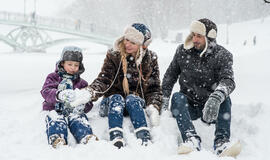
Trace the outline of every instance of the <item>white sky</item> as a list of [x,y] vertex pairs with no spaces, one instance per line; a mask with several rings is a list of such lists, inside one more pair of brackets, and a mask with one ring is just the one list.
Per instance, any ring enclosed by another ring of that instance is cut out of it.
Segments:
[[1,0],[0,7],[0,11],[4,11],[15,12],[24,13],[24,3],[25,5],[25,10],[27,14],[33,12],[35,7],[35,1],[36,3],[36,11],[38,15],[45,16],[53,16],[58,11],[62,9],[75,0]]

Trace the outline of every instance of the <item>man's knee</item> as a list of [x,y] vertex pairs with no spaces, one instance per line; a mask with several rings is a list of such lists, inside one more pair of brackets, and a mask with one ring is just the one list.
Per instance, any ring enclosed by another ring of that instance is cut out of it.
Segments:
[[230,120],[231,118],[231,101],[229,96],[228,99],[227,97],[221,105],[219,111],[218,119],[222,118],[226,120]]
[[179,92],[177,92],[173,94],[171,102],[171,110],[173,117],[175,117],[182,113],[184,109],[186,109],[188,106],[188,102],[186,97],[183,93]]

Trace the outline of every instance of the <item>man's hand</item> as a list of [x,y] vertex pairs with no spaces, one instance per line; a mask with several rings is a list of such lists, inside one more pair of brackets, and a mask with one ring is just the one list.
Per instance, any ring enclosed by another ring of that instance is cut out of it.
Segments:
[[225,99],[225,95],[220,91],[216,90],[218,91],[213,92],[209,97],[209,98],[205,104],[204,106],[203,113],[203,120],[204,120],[208,123],[210,123],[216,120],[218,116],[220,105],[224,100]]

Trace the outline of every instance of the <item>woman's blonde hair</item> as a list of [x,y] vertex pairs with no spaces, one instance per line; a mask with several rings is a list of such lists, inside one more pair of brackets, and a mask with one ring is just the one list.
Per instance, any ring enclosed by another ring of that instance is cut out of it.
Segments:
[[[121,58],[122,64],[122,68],[124,75],[123,81],[122,83],[123,89],[125,94],[128,95],[129,93],[129,86],[127,78],[127,61],[126,57],[127,53],[126,53],[124,44],[124,40],[119,43],[119,47]],[[140,52],[140,49],[138,49],[135,59],[136,62],[136,60],[139,56]]]

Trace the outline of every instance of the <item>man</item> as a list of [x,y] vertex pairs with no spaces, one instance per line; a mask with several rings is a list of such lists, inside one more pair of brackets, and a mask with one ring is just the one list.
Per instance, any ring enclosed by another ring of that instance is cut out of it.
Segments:
[[235,88],[235,85],[232,66],[233,64],[233,55],[223,47],[216,43],[217,25],[210,20],[205,18],[192,22],[190,29],[192,31],[183,44],[178,47],[171,63],[164,76],[162,84],[163,98],[163,109],[168,110],[169,100],[173,87],[177,80],[179,80],[180,87],[180,91],[173,94],[171,102],[171,111],[174,118],[176,118],[177,124],[182,136],[183,142],[179,147],[179,154],[188,153],[195,150],[200,150],[201,139],[197,133],[191,121],[200,118],[202,121],[208,124],[216,123],[216,129],[215,133],[214,146],[215,153],[219,155],[227,148],[230,141],[231,108],[231,101],[229,96]]

